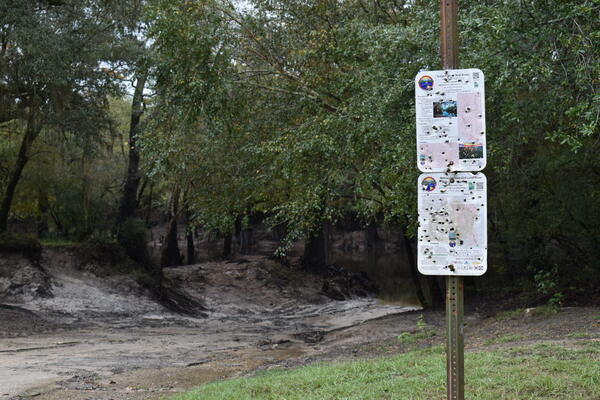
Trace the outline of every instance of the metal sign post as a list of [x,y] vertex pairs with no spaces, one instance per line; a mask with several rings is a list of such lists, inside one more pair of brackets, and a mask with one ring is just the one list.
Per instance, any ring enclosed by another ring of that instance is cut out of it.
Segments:
[[458,276],[447,276],[447,283],[446,306],[447,333],[447,396],[448,400],[464,400],[464,342],[463,327],[464,305],[464,289],[463,278]]
[[[446,355],[447,359],[446,366],[446,376],[448,396],[448,400],[465,400],[465,364],[463,326],[464,310],[464,285],[463,278],[459,276],[447,276],[446,281],[446,312],[447,334]],[[442,68],[447,69],[458,68],[458,0],[440,0],[440,50],[442,57]]]
[[[463,278],[459,276],[448,276],[446,284],[446,309],[447,331],[447,400],[464,400],[464,342],[463,329],[464,307],[464,285]],[[443,69],[453,69],[458,68],[458,28],[457,24],[458,8],[457,0],[440,0],[440,50]]]
[[457,21],[458,7],[457,0],[440,0],[440,50],[443,70],[431,71],[420,71],[415,78],[415,93],[417,148],[417,166],[422,173],[417,181],[419,218],[418,241],[418,270],[425,275],[447,276],[446,310],[447,328],[447,400],[464,400],[464,338],[463,334],[464,302],[464,276],[481,276],[487,271],[487,180],[482,171],[487,163],[485,111],[485,79],[482,71],[476,68],[458,69],[458,34]]

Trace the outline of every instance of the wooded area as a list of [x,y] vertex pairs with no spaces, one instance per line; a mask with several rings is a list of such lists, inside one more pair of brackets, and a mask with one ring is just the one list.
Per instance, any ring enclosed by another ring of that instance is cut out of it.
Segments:
[[[390,227],[413,249],[416,226],[415,153],[413,79],[419,69],[438,69],[438,1],[366,0],[255,0],[240,2],[225,0],[34,1],[4,0],[0,5],[0,230],[7,241],[11,235],[34,235],[42,241],[117,241],[137,263],[163,267],[194,259],[193,236],[197,231],[212,232],[223,239],[223,256],[231,255],[232,234],[245,254],[253,222],[258,220],[281,237],[276,256],[283,260],[295,242],[306,240],[304,261],[317,268],[327,264],[327,231],[348,220],[373,234],[373,227]],[[461,1],[461,67],[477,67],[485,71],[487,92],[490,268],[475,289],[535,290],[540,301],[577,302],[596,292],[600,282],[599,141],[598,121],[600,114],[598,39],[600,7],[597,1],[483,1]],[[165,220],[160,261],[151,261],[147,251],[148,229]],[[192,245],[184,258],[177,244],[178,227]],[[440,290],[433,279],[426,290]]]
[[463,399],[600,399],[600,130],[600,1],[594,0],[0,0],[0,399],[105,400],[290,399],[302,400]]

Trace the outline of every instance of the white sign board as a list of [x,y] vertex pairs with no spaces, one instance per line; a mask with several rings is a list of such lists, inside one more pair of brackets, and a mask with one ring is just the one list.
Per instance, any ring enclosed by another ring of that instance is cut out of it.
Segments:
[[422,274],[429,275],[477,276],[485,274],[487,267],[487,179],[482,173],[468,173],[429,173],[420,175],[418,183],[418,209],[419,217],[418,240],[418,269]]
[[456,70],[422,71],[415,78],[417,146],[417,161],[419,170],[423,172],[471,171],[481,171],[486,166],[486,150],[484,84],[484,75],[480,69],[460,69]]

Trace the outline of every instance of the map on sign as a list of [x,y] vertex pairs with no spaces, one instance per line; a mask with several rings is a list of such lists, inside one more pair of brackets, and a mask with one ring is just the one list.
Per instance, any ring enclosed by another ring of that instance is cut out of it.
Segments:
[[418,208],[419,218],[418,241],[418,270],[425,275],[483,275],[487,268],[487,181],[483,173],[450,173],[429,173],[420,175],[418,183]]
[[461,69],[459,70],[421,71],[415,78],[417,146],[418,167],[421,172],[481,171],[486,165],[486,150],[484,84],[484,75],[480,69]]

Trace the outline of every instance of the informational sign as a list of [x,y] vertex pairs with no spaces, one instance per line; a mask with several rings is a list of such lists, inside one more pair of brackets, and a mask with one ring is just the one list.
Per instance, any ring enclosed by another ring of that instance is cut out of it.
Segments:
[[417,155],[418,169],[423,172],[481,171],[486,166],[486,143],[484,85],[484,75],[480,69],[459,69],[457,70],[425,71],[418,73],[415,79],[416,107]]
[[477,276],[485,274],[487,267],[487,179],[482,173],[461,172],[457,173],[448,173],[431,173],[421,174],[418,181],[419,192],[418,199],[419,224],[418,235],[418,269],[422,274],[431,275]]

